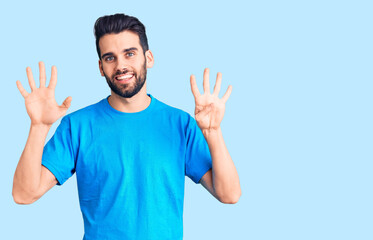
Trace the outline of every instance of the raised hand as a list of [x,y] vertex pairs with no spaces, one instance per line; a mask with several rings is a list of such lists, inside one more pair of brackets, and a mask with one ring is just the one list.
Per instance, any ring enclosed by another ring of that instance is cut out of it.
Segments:
[[57,83],[57,70],[55,66],[52,67],[50,83],[46,88],[46,76],[45,67],[43,62],[39,62],[40,82],[40,87],[38,88],[36,87],[30,66],[26,68],[27,75],[29,84],[31,89],[31,93],[28,93],[23,87],[20,81],[16,82],[18,88],[20,92],[25,99],[25,103],[27,112],[31,120],[31,124],[36,125],[40,124],[49,126],[51,125],[66,113],[67,110],[70,106],[72,98],[70,97],[66,98],[62,105],[58,105],[55,99],[55,87]]
[[192,92],[194,96],[196,106],[195,107],[195,118],[198,125],[202,131],[209,130],[216,130],[220,128],[220,124],[223,118],[225,110],[225,104],[229,97],[232,91],[232,86],[230,85],[221,100],[218,96],[220,91],[222,77],[222,73],[218,73],[217,76],[215,85],[214,90],[212,94],[210,93],[209,78],[209,70],[207,67],[204,71],[203,83],[204,93],[200,95],[196,82],[195,76],[191,75],[190,79],[191,87]]

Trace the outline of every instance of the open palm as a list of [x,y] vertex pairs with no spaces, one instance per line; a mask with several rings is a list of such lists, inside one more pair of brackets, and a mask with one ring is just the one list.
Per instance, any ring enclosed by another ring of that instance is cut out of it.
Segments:
[[31,120],[31,124],[38,124],[51,125],[66,113],[67,110],[70,106],[71,101],[71,97],[66,98],[62,105],[58,105],[55,99],[55,87],[57,83],[57,70],[55,66],[52,67],[51,75],[51,79],[48,87],[45,86],[46,82],[46,78],[45,67],[43,62],[39,62],[40,80],[40,87],[38,88],[36,87],[30,67],[27,67],[26,71],[29,83],[31,89],[31,93],[28,93],[23,87],[20,81],[17,81],[17,86],[20,92],[25,99],[25,103],[27,112]]
[[195,102],[195,117],[197,124],[201,130],[211,130],[218,129],[222,120],[224,116],[225,108],[225,104],[229,97],[232,91],[232,86],[229,86],[226,92],[222,98],[218,97],[220,90],[222,77],[222,73],[218,73],[213,93],[210,93],[209,78],[209,70],[207,67],[204,71],[203,84],[204,92],[202,95],[199,91],[196,82],[195,76],[191,74],[190,80],[192,92],[194,96]]

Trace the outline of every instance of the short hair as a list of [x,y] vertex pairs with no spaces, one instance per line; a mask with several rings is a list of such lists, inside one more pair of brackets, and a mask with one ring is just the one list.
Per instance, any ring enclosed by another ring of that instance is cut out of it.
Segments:
[[99,46],[99,42],[100,38],[106,34],[115,33],[117,34],[123,31],[127,30],[137,34],[139,37],[141,46],[144,54],[149,49],[148,44],[147,38],[145,30],[145,26],[135,17],[122,14],[116,14],[112,15],[106,15],[101,17],[96,20],[94,27],[94,33],[96,40],[96,49],[100,60],[101,58],[101,52]]

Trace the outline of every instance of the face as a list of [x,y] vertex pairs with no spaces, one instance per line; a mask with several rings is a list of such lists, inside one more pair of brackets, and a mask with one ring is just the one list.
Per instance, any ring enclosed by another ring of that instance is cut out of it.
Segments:
[[137,94],[144,86],[146,79],[147,68],[153,67],[153,57],[151,51],[149,50],[144,54],[137,34],[129,31],[124,31],[117,34],[107,34],[100,38],[99,43],[101,54],[101,60],[99,60],[99,64],[101,75],[105,77],[109,86],[114,94],[124,98],[130,98]]

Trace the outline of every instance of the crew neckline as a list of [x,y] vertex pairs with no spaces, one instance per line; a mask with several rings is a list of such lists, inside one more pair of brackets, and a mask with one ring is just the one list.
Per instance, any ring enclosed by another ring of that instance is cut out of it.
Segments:
[[151,94],[147,94],[151,99],[151,101],[148,107],[138,112],[131,112],[133,113],[124,112],[117,110],[111,106],[108,100],[108,98],[112,95],[110,95],[103,100],[104,105],[104,109],[108,110],[108,112],[118,115],[125,116],[137,116],[146,114],[150,112],[151,112],[155,105],[156,101],[156,100]]

